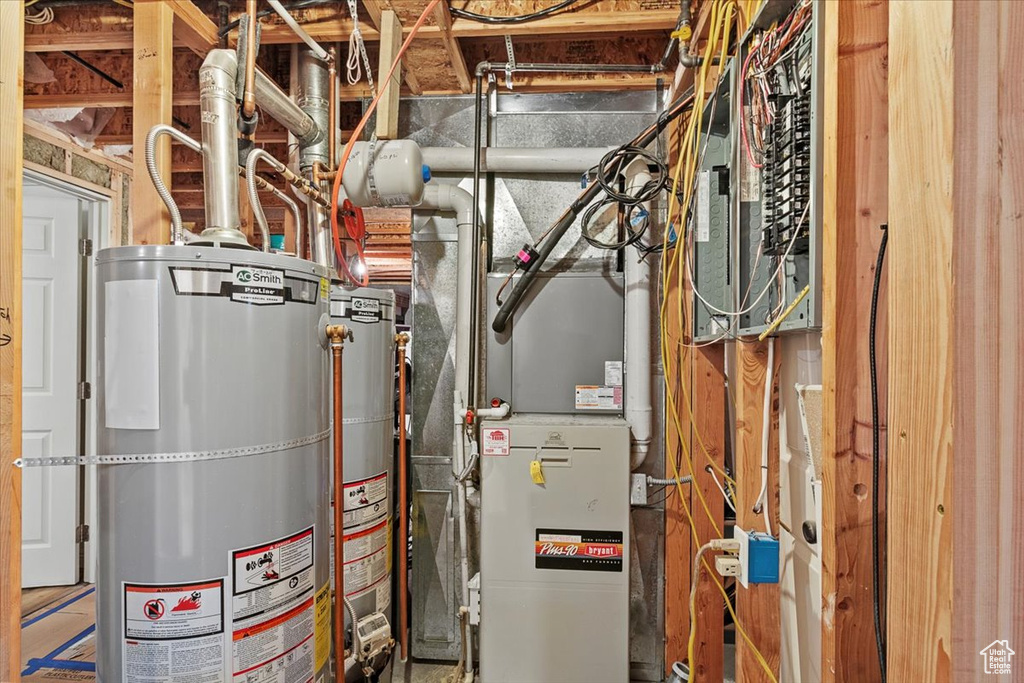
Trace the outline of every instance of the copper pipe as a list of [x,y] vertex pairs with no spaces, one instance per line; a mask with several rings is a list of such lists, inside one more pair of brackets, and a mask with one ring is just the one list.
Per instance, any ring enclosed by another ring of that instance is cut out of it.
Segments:
[[408,512],[406,426],[405,418],[406,410],[406,347],[409,340],[409,334],[404,332],[396,335],[395,339],[397,343],[399,371],[399,453],[398,468],[399,490],[399,639],[402,662],[407,659],[408,617],[407,594],[408,558]]
[[344,523],[343,424],[343,351],[345,338],[352,339],[352,333],[345,325],[330,325],[325,329],[330,342],[333,357],[334,445],[333,461],[334,477],[333,491],[334,545],[334,574],[335,596],[333,607],[334,631],[334,646],[337,671],[344,671],[345,652],[344,645],[345,624],[344,605]]
[[242,110],[245,119],[251,119],[255,113],[256,104],[255,93],[256,45],[257,5],[257,0],[246,0],[246,11],[248,16],[246,36],[247,42]]
[[332,46],[328,51],[329,56],[328,65],[329,88],[328,93],[328,158],[327,160],[328,170],[335,166],[337,159],[336,140],[337,118],[337,85],[336,50]]

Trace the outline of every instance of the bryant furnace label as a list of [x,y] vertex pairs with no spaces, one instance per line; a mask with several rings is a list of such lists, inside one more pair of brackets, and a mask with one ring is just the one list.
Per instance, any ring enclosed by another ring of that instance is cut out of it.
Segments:
[[535,568],[541,569],[621,572],[623,564],[623,533],[617,531],[537,529],[535,545]]

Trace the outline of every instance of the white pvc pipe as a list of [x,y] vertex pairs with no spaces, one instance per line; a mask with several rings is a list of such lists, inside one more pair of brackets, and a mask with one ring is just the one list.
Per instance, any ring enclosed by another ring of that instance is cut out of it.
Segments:
[[465,397],[469,396],[469,371],[471,360],[471,342],[470,325],[472,305],[472,262],[476,255],[472,242],[472,229],[473,213],[476,209],[475,203],[470,193],[454,185],[428,184],[424,189],[423,199],[417,210],[431,210],[455,212],[458,234],[456,314],[455,387]]
[[[624,253],[625,267],[625,323],[626,349],[624,386],[625,400],[625,416],[630,426],[631,434],[630,465],[634,471],[645,461],[650,447],[653,421],[651,379],[652,374],[650,346],[651,326],[651,268],[647,258],[640,258],[629,249]],[[632,165],[634,169],[642,169],[631,176],[628,185],[628,193],[638,193],[642,187],[653,179],[642,163]],[[652,222],[650,203],[645,203],[641,206],[649,215],[648,220]]]
[[328,58],[328,54],[298,23],[289,13],[285,7],[277,0],[268,0],[268,3],[300,39],[322,60],[326,61]]
[[760,491],[754,509],[762,511],[766,533],[772,535],[767,492],[769,465],[769,436],[771,415],[770,415],[774,365],[774,337],[768,337],[768,354],[764,393],[762,431],[761,484]]
[[[482,150],[482,171],[498,173],[539,173],[552,174],[583,173],[598,165],[602,157],[614,148],[608,147],[578,148],[516,148],[486,147]],[[423,147],[422,151],[423,161],[434,172],[470,173],[474,168],[473,148],[469,147]]]
[[[453,400],[453,473],[458,480],[466,467],[466,437],[463,427],[466,406],[463,399],[469,395],[469,371],[471,360],[471,343],[470,324],[472,305],[472,264],[476,254],[473,244],[472,226],[476,204],[471,194],[454,185],[431,184],[425,187],[423,198],[417,209],[455,212],[458,234],[456,313],[455,389]],[[465,480],[456,481],[458,529],[460,543],[461,607],[468,608],[470,602],[467,506],[467,484]],[[472,642],[472,628],[466,627],[465,680],[471,680],[473,673]]]

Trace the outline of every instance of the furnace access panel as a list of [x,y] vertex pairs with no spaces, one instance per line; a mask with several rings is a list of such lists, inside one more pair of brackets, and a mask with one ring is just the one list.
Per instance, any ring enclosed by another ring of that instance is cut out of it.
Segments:
[[481,460],[482,482],[480,569],[480,655],[482,683],[607,683],[629,681],[629,428],[621,418],[590,416],[519,416],[481,424]]

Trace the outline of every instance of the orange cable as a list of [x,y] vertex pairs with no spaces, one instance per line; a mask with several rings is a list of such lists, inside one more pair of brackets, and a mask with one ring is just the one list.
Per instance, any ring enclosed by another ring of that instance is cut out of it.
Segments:
[[361,134],[392,78],[404,54],[415,36],[433,10],[442,0],[432,0],[426,7],[403,43],[386,77],[380,81],[382,86],[370,104],[345,147],[336,172],[332,192],[331,227],[336,255],[348,279],[363,286],[369,285],[369,275],[361,242],[350,233],[349,237],[354,239],[358,256],[364,267],[363,279],[354,278],[342,254],[338,221],[338,201],[344,170],[355,143]]

